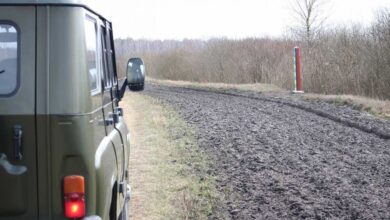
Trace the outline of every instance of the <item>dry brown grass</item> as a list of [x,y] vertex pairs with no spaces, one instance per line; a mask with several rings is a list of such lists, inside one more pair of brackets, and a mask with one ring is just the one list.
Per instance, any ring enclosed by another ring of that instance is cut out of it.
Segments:
[[366,111],[373,114],[373,115],[381,117],[390,119],[390,100],[383,100],[373,99],[365,97],[349,95],[329,95],[309,94],[303,95],[310,100],[314,100],[318,99],[327,101],[332,103],[337,104],[352,106],[354,109]]
[[390,9],[382,9],[377,12],[371,25],[350,24],[328,28],[317,32],[309,38],[303,37],[292,33],[281,38],[257,38],[235,39],[218,38],[205,41],[201,40],[185,40],[181,41],[171,40],[157,40],[153,41],[125,39],[116,39],[117,66],[120,73],[124,73],[128,57],[142,57],[145,62],[148,75],[157,79],[180,80],[199,82],[215,82],[236,84],[253,83],[263,83],[272,84],[285,89],[292,89],[294,84],[293,75],[293,62],[292,51],[295,46],[301,47],[302,73],[304,90],[311,93],[326,94],[349,94],[373,98],[390,99]]
[[[189,129],[173,110],[168,107],[162,105],[155,100],[137,93],[127,93],[121,104],[124,108],[125,118],[131,132],[130,172],[130,183],[132,187],[132,197],[130,208],[130,219],[205,219],[212,211],[214,202],[215,188],[213,188],[213,179],[204,172],[207,166],[206,158],[200,153]],[[197,171],[193,171],[193,166],[200,167]]]

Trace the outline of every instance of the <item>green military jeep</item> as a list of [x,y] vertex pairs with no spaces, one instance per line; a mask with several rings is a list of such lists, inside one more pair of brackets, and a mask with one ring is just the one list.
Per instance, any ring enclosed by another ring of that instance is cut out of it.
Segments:
[[[80,0],[0,0],[0,219],[127,219],[127,203],[130,197],[130,188],[128,184],[128,165],[130,136],[123,118],[123,112],[118,104],[128,84],[126,79],[122,86],[118,85],[111,23]],[[134,62],[144,70],[142,59],[130,59],[128,66]],[[128,70],[131,78],[132,69]]]

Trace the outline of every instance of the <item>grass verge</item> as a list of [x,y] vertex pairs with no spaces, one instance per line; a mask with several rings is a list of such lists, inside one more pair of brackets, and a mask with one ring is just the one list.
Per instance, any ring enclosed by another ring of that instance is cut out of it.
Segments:
[[131,132],[130,173],[130,182],[132,186],[132,198],[130,206],[131,219],[207,219],[213,212],[214,207],[219,201],[213,177],[206,173],[209,166],[207,158],[198,147],[191,130],[172,108],[161,103],[152,98],[136,93],[127,93],[122,104],[125,114],[125,118]]
[[363,97],[359,96],[347,95],[331,95],[311,94],[305,94],[305,98],[309,100],[319,100],[326,101],[332,103],[336,105],[344,105],[351,106],[354,110],[364,111],[368,112],[377,117],[381,118],[390,119],[390,101],[386,100],[380,100]]
[[[302,95],[306,100],[311,101],[317,101],[319,100],[324,101],[338,105],[345,105],[350,106],[354,109],[367,112],[377,117],[381,118],[390,119],[390,100],[381,100],[358,96],[350,95],[328,95],[318,94],[306,93]],[[280,88],[276,86],[268,84],[235,84],[213,83],[201,83],[182,81],[161,80],[153,79],[148,78],[148,81],[164,85],[171,86],[196,87],[201,88],[224,89],[235,89],[244,91],[267,92],[285,93],[289,93],[288,91]]]

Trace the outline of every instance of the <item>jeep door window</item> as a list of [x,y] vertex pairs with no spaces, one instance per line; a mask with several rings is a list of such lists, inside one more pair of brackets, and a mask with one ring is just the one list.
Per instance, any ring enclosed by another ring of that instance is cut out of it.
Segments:
[[19,79],[18,70],[18,55],[19,57],[18,50],[19,45],[18,38],[18,31],[15,25],[4,23],[0,23],[0,96],[9,96],[16,92],[18,88],[18,77]]
[[108,55],[108,67],[110,76],[113,82],[113,85],[117,85],[117,81],[115,72],[114,61],[115,60],[114,55],[113,48],[112,33],[112,29],[110,28],[108,28],[108,30],[106,34],[107,49]]
[[102,66],[103,71],[105,88],[111,88],[112,82],[108,69],[107,56],[107,48],[105,38],[106,33],[105,28],[104,26],[101,26],[101,30],[102,54],[102,62],[103,68]]
[[87,65],[90,82],[90,87],[92,95],[96,94],[100,92],[100,79],[98,71],[97,60],[97,29],[96,22],[94,19],[87,17],[85,21],[85,35],[86,39],[87,55]]

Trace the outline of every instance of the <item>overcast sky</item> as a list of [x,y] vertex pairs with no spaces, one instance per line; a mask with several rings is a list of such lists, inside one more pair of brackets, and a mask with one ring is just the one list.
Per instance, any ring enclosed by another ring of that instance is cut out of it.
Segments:
[[[206,39],[213,37],[244,38],[249,37],[274,36],[280,36],[285,32],[286,28],[292,21],[291,6],[291,0],[137,0],[113,0],[109,1],[101,0],[97,0],[104,13],[113,22],[115,38],[123,38],[130,37],[136,39],[144,38],[149,39],[182,39],[184,38],[193,39],[197,38]],[[366,25],[372,21],[375,12],[381,8],[385,7],[390,8],[390,0],[334,0],[327,6],[329,15],[328,24],[331,25],[337,24],[360,23]]]

